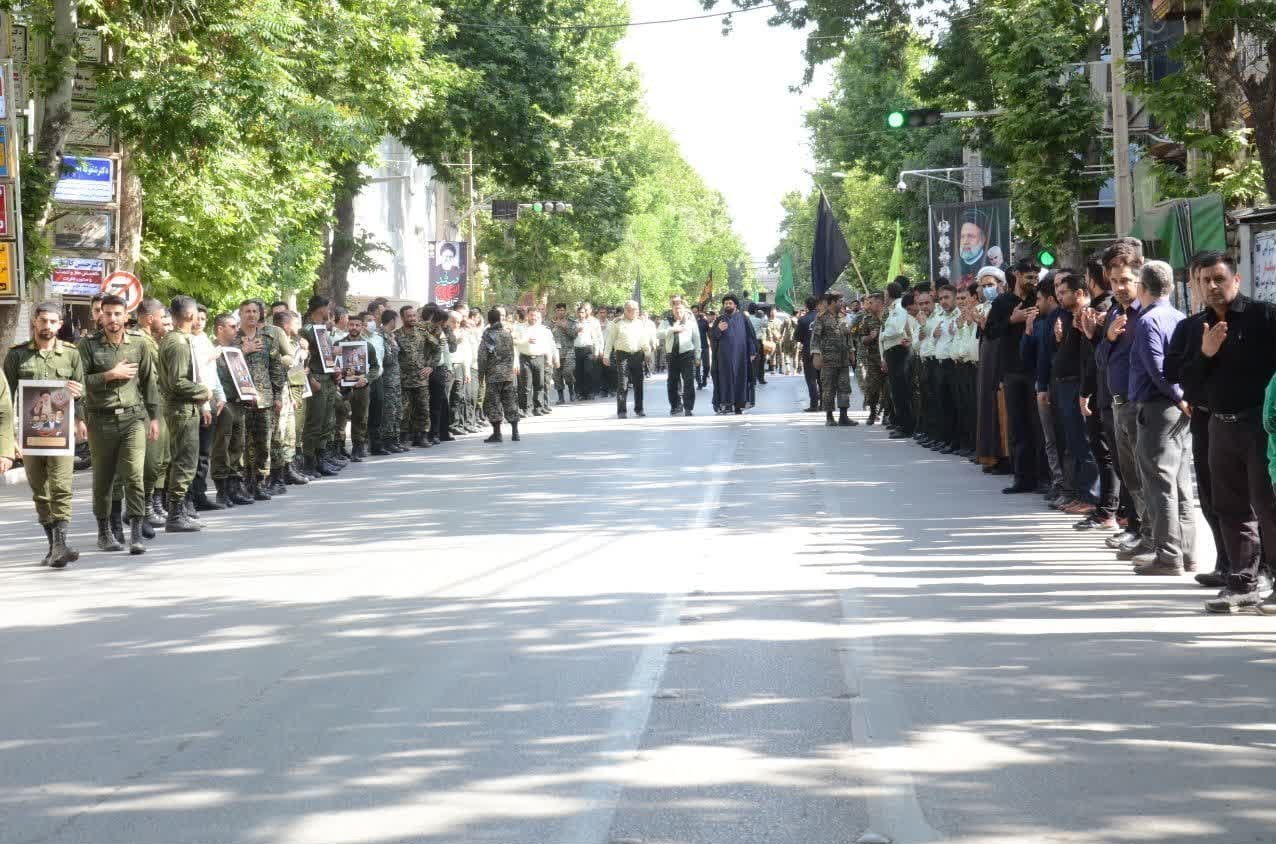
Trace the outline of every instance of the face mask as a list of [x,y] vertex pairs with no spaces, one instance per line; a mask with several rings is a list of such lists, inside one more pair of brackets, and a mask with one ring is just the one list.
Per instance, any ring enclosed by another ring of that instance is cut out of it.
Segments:
[[997,297],[997,288],[994,286],[989,286],[982,288],[984,301],[991,303]]
[[983,255],[984,251],[982,247],[975,246],[960,249],[960,256],[963,262],[969,265],[979,262]]

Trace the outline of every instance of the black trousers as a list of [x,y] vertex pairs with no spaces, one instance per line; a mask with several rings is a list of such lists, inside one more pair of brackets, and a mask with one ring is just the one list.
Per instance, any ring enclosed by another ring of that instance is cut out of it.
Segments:
[[1141,530],[1141,522],[1128,487],[1122,478],[1121,469],[1121,464],[1116,447],[1117,442],[1116,409],[1110,406],[1101,410],[1102,423],[1107,440],[1112,446],[1113,471],[1117,481],[1117,514],[1127,519],[1127,530],[1137,535]]
[[544,409],[547,405],[547,395],[545,391],[546,379],[546,355],[521,357],[520,390],[519,407],[526,412]]
[[613,356],[612,364],[615,369],[617,406],[619,414],[627,411],[628,388],[632,383],[634,394],[634,412],[643,412],[643,396],[645,355],[640,352],[622,352],[616,351]]
[[697,380],[698,387],[703,388],[707,385],[709,378],[709,374],[711,363],[709,348],[707,344],[701,346],[701,360],[696,364]]
[[802,351],[803,373],[809,395],[809,406],[819,408],[821,404],[819,372],[812,366],[812,356],[804,350]]
[[690,411],[694,409],[696,386],[695,371],[696,367],[695,352],[689,351],[678,354],[669,354],[667,360],[668,367],[667,390],[671,411],[681,409]]
[[1009,426],[1015,485],[1021,488],[1032,489],[1036,487],[1041,477],[1038,460],[1041,437],[1039,429],[1040,423],[1033,380],[1030,376],[1019,374],[1008,374],[1003,378],[1004,394]]
[[912,410],[913,406],[909,348],[905,346],[896,346],[886,350],[884,357],[888,370],[888,380],[890,388],[895,422],[900,430],[911,436],[915,430],[915,423]]
[[951,378],[946,367],[944,371],[947,382],[950,404],[953,409],[952,434],[952,445],[960,450],[974,450],[977,415],[977,364],[959,361],[951,361]]
[[1230,562],[1214,501],[1210,463],[1210,411],[1206,408],[1196,405],[1190,418],[1190,428],[1194,469],[1196,477],[1197,493],[1203,516],[1211,531],[1217,549],[1215,571],[1226,575],[1230,570]]
[[451,374],[445,367],[435,367],[429,377],[429,390],[430,436],[436,438],[449,436],[450,416],[450,403],[449,399]]
[[1103,417],[1104,412],[1097,407],[1096,399],[1092,396],[1089,400],[1091,415],[1084,419],[1088,443],[1098,468],[1099,490],[1098,507],[1093,515],[1095,519],[1105,519],[1115,517],[1119,506],[1121,486],[1117,472],[1114,433],[1104,422]]
[[596,364],[594,347],[588,346],[575,348],[576,378],[576,394],[583,399],[592,399],[596,388],[595,371]]
[[1230,562],[1229,588],[1244,592],[1254,590],[1262,555],[1262,535],[1276,538],[1276,500],[1267,467],[1266,456],[1267,435],[1261,424],[1261,412],[1255,409],[1240,422],[1224,422],[1214,413],[1209,424],[1209,460],[1213,505]]

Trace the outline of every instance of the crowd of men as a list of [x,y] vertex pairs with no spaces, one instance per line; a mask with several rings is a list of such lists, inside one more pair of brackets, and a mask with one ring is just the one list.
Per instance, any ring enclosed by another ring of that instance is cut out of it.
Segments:
[[[394,310],[381,298],[356,314],[314,295],[302,315],[283,302],[244,301],[235,311],[213,315],[189,296],[176,296],[169,306],[148,297],[130,314],[122,298],[106,294],[91,301],[95,329],[73,338],[58,303],[42,303],[32,310],[31,339],[8,350],[0,383],[0,474],[21,458],[48,546],[42,564],[61,569],[80,556],[66,535],[72,511],[73,457],[22,454],[14,438],[13,399],[21,380],[62,381],[74,401],[75,439],[88,442],[98,550],[142,554],[159,529],[180,534],[202,530],[201,513],[262,503],[369,458],[435,447],[490,426],[489,443],[520,439],[519,419],[552,413],[551,388],[559,404],[615,395],[620,418],[625,418],[631,388],[635,415],[645,416],[643,382],[650,369],[667,370],[670,413],[692,416],[697,394],[713,376],[715,410],[737,414],[753,404],[755,383],[765,383],[767,339],[776,333],[763,309],[752,305],[746,318],[735,295],[724,297],[722,314],[674,297],[662,318],[641,314],[635,301],[612,311],[581,305],[573,321],[560,303],[547,327],[538,308],[448,310],[433,304]],[[366,344],[366,366],[350,369],[337,352],[351,342]]]
[[[1276,615],[1271,573],[1276,533],[1276,421],[1276,306],[1244,296],[1234,260],[1222,251],[1198,254],[1189,267],[1191,317],[1176,307],[1174,271],[1165,262],[1145,260],[1140,241],[1123,237],[1080,269],[1043,269],[1022,260],[1009,272],[985,266],[968,285],[913,285],[902,276],[858,307],[845,307],[836,293],[809,302],[798,322],[813,412],[824,408],[832,425],[832,395],[842,407],[849,387],[837,337],[850,336],[870,425],[882,419],[895,439],[913,439],[931,450],[966,457],[988,473],[1011,477],[1007,495],[1042,493],[1049,507],[1078,517],[1074,529],[1103,536],[1106,546],[1142,576],[1176,576],[1192,571],[1199,585],[1219,591],[1204,603],[1209,612],[1226,613],[1250,608]],[[1197,497],[1217,551],[1212,561],[1199,560],[1194,519]],[[830,343],[834,353],[820,361],[821,344]]]

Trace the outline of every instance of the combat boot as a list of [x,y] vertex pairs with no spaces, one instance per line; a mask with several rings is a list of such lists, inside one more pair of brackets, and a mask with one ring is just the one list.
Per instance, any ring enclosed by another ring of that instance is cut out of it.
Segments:
[[214,479],[214,484],[216,488],[216,500],[224,509],[233,507],[234,505],[229,496],[227,488],[229,479]]
[[164,490],[158,488],[152,491],[152,504],[155,514],[161,521],[167,518],[169,510],[165,502],[165,494]]
[[79,552],[67,544],[67,522],[63,521],[53,522],[52,531],[53,537],[52,556],[50,564],[52,568],[60,569],[66,566],[68,562],[75,562],[79,557]]
[[870,426],[875,425],[877,421],[878,411],[876,406],[870,406],[869,411],[869,415],[866,424]]
[[369,455],[365,446],[362,442],[356,442],[353,445],[350,455],[351,462],[361,462]]
[[[145,511],[143,516],[147,523],[152,527],[162,527],[164,524],[164,517],[155,506],[155,494],[153,494],[145,500]],[[123,542],[121,534],[120,542]]]
[[838,422],[839,426],[850,427],[857,426],[859,423],[849,417],[848,410],[847,408],[841,408],[839,420]]
[[97,519],[98,533],[97,546],[100,551],[109,552],[117,552],[123,550],[122,544],[116,543],[110,529],[109,519]]
[[170,497],[168,504],[168,516],[165,523],[165,532],[199,532],[203,527],[192,520],[186,515],[181,501]]
[[114,550],[122,550],[124,541],[123,522],[123,501],[113,501],[111,508],[109,522],[110,529],[114,543],[120,547]]
[[520,439],[518,424],[518,420],[510,420],[511,433],[511,440],[516,442],[521,440]]
[[487,438],[484,441],[488,443],[498,443],[503,442],[503,439],[501,431],[501,422],[492,422],[493,433]]
[[182,509],[188,519],[198,524],[202,524],[202,521],[194,504],[190,498],[186,498],[182,500]]
[[341,470],[341,466],[331,461],[327,454],[321,452],[316,455],[321,476],[336,476]]
[[370,454],[374,456],[387,456],[391,453],[390,451],[383,442],[380,437],[371,437],[370,440],[371,445]]
[[46,554],[41,562],[41,566],[49,566],[53,556],[53,529],[52,525],[42,525],[48,542]]
[[273,496],[286,495],[288,491],[284,482],[282,469],[272,469],[268,491]]
[[825,424],[829,427],[836,427],[838,423],[835,419],[832,411],[826,411],[826,420]]
[[145,535],[144,531],[145,525],[144,520],[140,517],[130,517],[130,534],[129,553],[132,555],[139,555],[145,553],[146,549],[144,542]]
[[332,443],[329,447],[328,459],[332,463],[342,469],[346,468],[350,462],[336,445]]
[[563,405],[566,403],[564,397],[564,391],[560,388],[557,392],[557,405]]
[[281,471],[281,477],[286,485],[305,485],[310,482],[304,475],[298,472],[293,464],[289,462]]
[[242,479],[238,477],[234,477],[226,480],[229,485],[228,494],[233,504],[241,506],[246,505],[250,505],[254,503],[254,499],[246,493]]
[[271,500],[271,495],[262,487],[261,478],[257,472],[253,471],[249,475],[247,480],[249,492],[255,501],[263,502]]

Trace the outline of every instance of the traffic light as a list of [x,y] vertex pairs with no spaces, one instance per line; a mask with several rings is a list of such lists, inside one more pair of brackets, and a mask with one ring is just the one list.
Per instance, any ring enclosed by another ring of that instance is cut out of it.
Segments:
[[491,214],[493,220],[511,221],[516,220],[519,208],[519,204],[517,200],[511,200],[493,199],[491,203]]
[[528,206],[535,214],[544,214],[549,215],[565,213],[572,210],[572,204],[559,201],[535,201]]
[[1036,256],[1039,266],[1046,269],[1052,268],[1055,264],[1057,259],[1053,250],[1047,247],[1042,247],[1037,252]]
[[893,129],[911,128],[924,128],[937,125],[943,120],[943,112],[938,109],[915,109],[911,110],[898,110],[890,112],[887,116],[887,126]]

